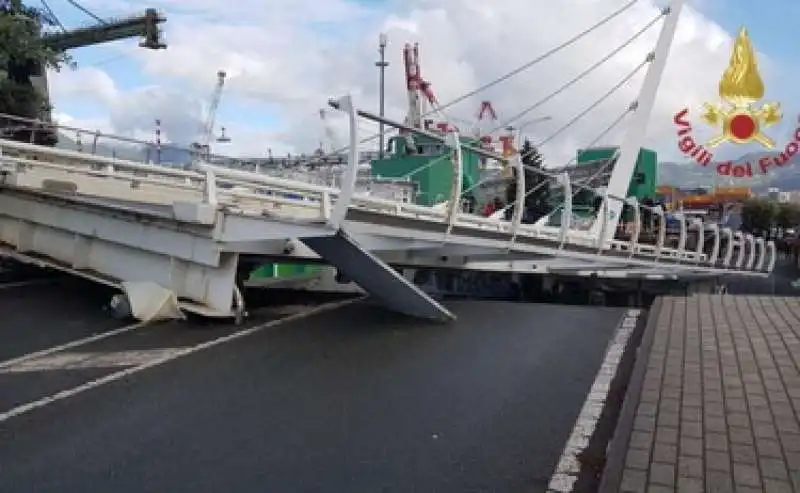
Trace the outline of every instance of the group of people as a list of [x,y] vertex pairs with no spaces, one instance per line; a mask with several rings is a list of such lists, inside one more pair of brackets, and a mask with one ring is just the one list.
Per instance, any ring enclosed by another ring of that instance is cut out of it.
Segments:
[[481,215],[485,217],[489,217],[496,212],[503,209],[505,205],[499,197],[495,197],[484,205],[481,211]]

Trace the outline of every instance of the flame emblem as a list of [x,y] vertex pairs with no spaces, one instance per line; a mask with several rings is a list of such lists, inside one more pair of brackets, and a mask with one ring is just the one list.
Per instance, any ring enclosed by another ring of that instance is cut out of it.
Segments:
[[743,27],[735,40],[729,65],[725,71],[719,84],[719,96],[727,105],[704,104],[702,118],[706,123],[721,130],[720,134],[710,140],[706,145],[711,149],[725,142],[732,142],[738,144],[756,142],[768,149],[774,148],[774,141],[762,133],[761,129],[771,126],[781,121],[782,114],[779,103],[765,103],[759,108],[754,108],[753,104],[764,97],[764,84],[757,67],[755,52],[746,29]]

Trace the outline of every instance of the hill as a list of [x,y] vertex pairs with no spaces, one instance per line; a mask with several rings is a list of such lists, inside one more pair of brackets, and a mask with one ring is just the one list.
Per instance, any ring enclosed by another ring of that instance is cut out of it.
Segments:
[[[97,145],[95,154],[101,156],[133,161],[140,162],[155,161],[155,156],[152,147],[145,145],[130,144],[119,142],[114,145],[99,139]],[[191,161],[191,155],[188,150],[164,146],[161,150],[161,163],[166,164],[179,166],[187,163]],[[68,135],[60,134],[56,147],[62,149],[78,151],[80,147],[75,139]],[[91,152],[91,139],[86,139],[89,140],[82,143],[82,152]]]
[[[800,154],[793,157],[788,163],[780,167],[772,167],[767,174],[760,174],[760,172],[752,178],[733,178],[717,175],[716,168],[718,162],[714,162],[705,167],[692,162],[683,163],[669,162],[659,162],[659,184],[687,187],[711,186],[732,183],[753,188],[756,193],[765,192],[767,188],[776,187],[782,190],[800,190]],[[765,153],[752,153],[741,156],[733,162],[738,163],[750,162],[755,166],[758,160],[765,156]],[[776,155],[779,153],[767,153],[766,155]]]
[[[102,142],[102,140],[98,140],[97,146],[95,154],[100,156],[111,157],[124,160],[141,161],[145,160],[145,155],[141,152],[141,148],[135,145],[126,145],[122,144],[114,146]],[[56,148],[74,151],[87,152],[91,152],[91,139],[87,142],[82,142],[81,146],[78,145],[77,141],[63,134],[60,134]]]

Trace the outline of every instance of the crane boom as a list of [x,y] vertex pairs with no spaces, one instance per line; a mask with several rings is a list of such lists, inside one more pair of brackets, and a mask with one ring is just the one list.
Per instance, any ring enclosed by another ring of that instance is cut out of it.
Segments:
[[114,20],[90,27],[80,28],[64,32],[47,33],[43,35],[43,41],[51,48],[56,51],[64,51],[76,48],[89,46],[139,36],[144,38],[140,46],[150,49],[163,49],[167,46],[162,42],[158,25],[166,21],[165,17],[161,16],[155,9],[147,8],[144,15],[134,16],[122,19]]
[[217,74],[217,83],[213,92],[210,106],[202,136],[203,140],[202,144],[204,148],[208,148],[213,137],[216,116],[222,93],[226,76],[226,71],[220,70]]

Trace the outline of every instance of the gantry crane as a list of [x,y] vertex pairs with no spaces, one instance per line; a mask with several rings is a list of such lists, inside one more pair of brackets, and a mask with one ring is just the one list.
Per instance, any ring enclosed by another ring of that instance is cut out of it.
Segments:
[[60,32],[47,33],[43,35],[44,42],[52,49],[56,51],[64,51],[76,48],[85,47],[128,38],[137,37],[143,38],[140,43],[141,47],[149,49],[165,49],[166,45],[161,38],[161,33],[158,25],[166,21],[166,17],[161,16],[154,8],[148,8],[143,15],[134,16],[101,22],[97,25]]
[[[146,9],[144,14],[120,19],[102,20],[72,0],[70,3],[98,21],[97,25],[69,30],[62,28],[62,32],[51,32],[42,34],[42,39],[47,46],[58,52],[135,37],[142,37],[140,47],[157,50],[167,48],[162,39],[159,24],[166,22],[166,18],[151,8]],[[49,98],[45,68],[39,63],[28,64],[27,74],[18,74],[17,78],[25,79],[35,87],[49,104]],[[54,145],[56,141],[54,131],[45,129],[37,129],[33,131],[28,129],[14,132],[9,136],[17,140],[34,140],[38,143]],[[51,118],[48,105],[44,113],[37,108],[32,107],[19,117],[40,119],[49,122]],[[22,0],[10,0],[11,12],[22,12]],[[43,3],[51,17],[55,16],[44,1]],[[61,25],[56,18],[54,23]]]

